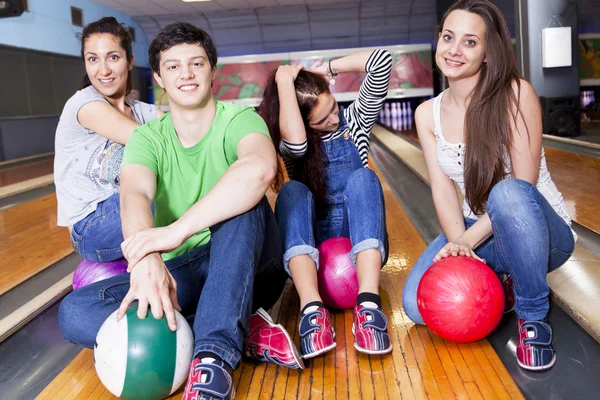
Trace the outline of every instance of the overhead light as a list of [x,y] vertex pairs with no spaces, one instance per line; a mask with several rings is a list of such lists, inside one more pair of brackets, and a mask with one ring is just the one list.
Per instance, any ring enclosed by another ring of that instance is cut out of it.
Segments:
[[213,0],[181,0],[184,2],[208,2]]

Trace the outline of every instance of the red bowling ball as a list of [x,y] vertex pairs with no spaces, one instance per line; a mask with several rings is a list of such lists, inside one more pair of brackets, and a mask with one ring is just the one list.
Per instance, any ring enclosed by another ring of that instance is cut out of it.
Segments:
[[502,284],[492,269],[481,262],[469,257],[458,256],[445,258],[432,265],[423,276],[418,286],[417,295],[418,308],[425,323],[432,331],[442,338],[456,342],[473,342],[483,339],[491,333],[501,320],[504,309],[504,294]]
[[355,307],[359,288],[356,270],[348,255],[352,247],[350,239],[343,237],[329,239],[325,241],[318,247],[319,253],[319,259],[318,282],[319,292],[324,304],[329,308],[338,309],[351,309]]

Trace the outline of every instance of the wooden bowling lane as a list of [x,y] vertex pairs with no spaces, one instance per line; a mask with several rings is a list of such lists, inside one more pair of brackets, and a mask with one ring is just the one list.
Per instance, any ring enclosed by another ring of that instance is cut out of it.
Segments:
[[600,213],[598,209],[600,194],[600,159],[547,147],[545,147],[546,157],[548,168],[554,181],[564,197],[569,213],[573,220],[600,235]]
[[[394,348],[391,354],[384,356],[368,356],[356,352],[353,346],[352,311],[332,312],[336,336],[337,347],[324,356],[307,361],[305,370],[293,370],[273,365],[244,360],[233,376],[238,399],[389,399],[523,399],[521,393],[487,340],[471,344],[455,344],[443,340],[422,326],[415,326],[403,312],[401,300],[402,288],[411,267],[425,247],[424,242],[396,199],[387,183],[381,178],[386,202],[388,230],[390,237],[390,258],[382,273],[381,292],[384,311],[389,319],[389,332]],[[114,399],[99,381],[94,371],[92,352],[84,349],[40,394],[39,399]],[[289,280],[281,299],[270,312],[274,320],[285,327],[298,346],[299,299],[291,281]],[[171,399],[181,399],[181,388]]]
[[9,166],[0,170],[0,187],[11,185],[43,176],[48,175],[53,173],[53,168],[54,158],[47,159],[38,161],[34,161],[24,164]]
[[0,212],[0,235],[1,239],[0,254],[0,295],[15,287],[26,280],[65,257],[73,252],[70,242],[68,229],[56,226],[57,203],[55,194],[50,194],[33,201],[22,204]]

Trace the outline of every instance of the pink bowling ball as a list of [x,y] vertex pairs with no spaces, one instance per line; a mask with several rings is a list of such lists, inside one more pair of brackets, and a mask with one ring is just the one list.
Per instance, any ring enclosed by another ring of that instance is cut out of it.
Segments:
[[356,306],[356,300],[359,286],[355,267],[351,261],[349,255],[352,245],[349,238],[341,237],[327,239],[318,247],[319,255],[318,283],[320,296],[327,307],[335,309],[351,309]]

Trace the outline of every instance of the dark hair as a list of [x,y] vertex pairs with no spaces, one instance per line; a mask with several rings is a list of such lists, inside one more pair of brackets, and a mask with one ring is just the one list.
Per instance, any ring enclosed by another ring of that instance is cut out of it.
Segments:
[[[482,64],[478,81],[471,95],[471,100],[465,114],[465,141],[466,145],[464,165],[465,197],[471,209],[478,214],[484,213],[487,200],[492,188],[505,177],[506,162],[505,155],[511,151],[513,140],[509,116],[516,122],[520,111],[519,97],[521,75],[518,71],[509,30],[505,20],[497,7],[487,0],[460,0],[453,4],[443,17],[440,27],[440,33],[448,15],[456,9],[479,15],[484,21],[486,26],[485,43],[485,50],[487,61]],[[517,96],[513,88],[513,83],[517,88]],[[512,109],[516,109],[514,115]]]
[[187,22],[178,22],[167,25],[159,32],[152,41],[148,50],[149,61],[153,71],[160,75],[160,53],[180,44],[196,44],[203,47],[208,57],[211,69],[217,65],[217,51],[211,36],[203,30]]
[[[322,76],[306,71],[300,70],[294,83],[297,98],[306,133],[308,145],[306,154],[300,159],[295,161],[294,176],[290,177],[303,183],[310,189],[315,199],[317,208],[325,202],[326,182],[325,172],[326,168],[326,158],[322,149],[320,135],[309,126],[309,120],[312,111],[318,101],[319,96],[323,94],[330,94],[329,85]],[[267,125],[277,152],[280,156],[280,149],[281,135],[279,123],[279,116],[280,110],[277,84],[275,80],[276,70],[269,76],[258,112],[265,121]],[[273,185],[275,192],[280,189],[282,182],[282,176],[278,173]]]
[[[78,35],[78,36],[81,41],[81,56],[85,63],[84,49],[86,40],[91,36],[95,34],[110,34],[117,38],[121,47],[125,50],[127,63],[131,63],[133,56],[131,35],[129,31],[124,25],[119,23],[114,17],[106,17],[91,23],[84,27],[82,33]],[[92,84],[86,72],[86,74],[82,82],[80,85],[78,90],[84,89]],[[127,81],[126,95],[130,94],[132,88],[131,79],[131,73],[129,70]]]

